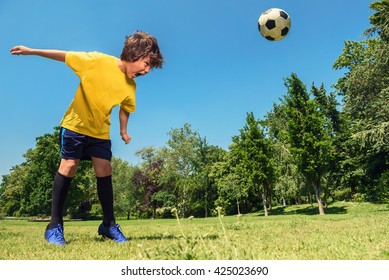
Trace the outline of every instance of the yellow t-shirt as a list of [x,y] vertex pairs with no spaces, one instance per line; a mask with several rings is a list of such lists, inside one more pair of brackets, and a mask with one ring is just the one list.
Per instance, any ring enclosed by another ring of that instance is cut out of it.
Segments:
[[113,107],[119,105],[124,110],[130,113],[135,111],[135,95],[136,85],[134,80],[129,78],[119,69],[116,57],[97,52],[66,52],[65,63],[78,75],[80,82],[73,100],[69,106],[61,122],[61,126],[70,130],[99,139],[110,139],[110,115]]

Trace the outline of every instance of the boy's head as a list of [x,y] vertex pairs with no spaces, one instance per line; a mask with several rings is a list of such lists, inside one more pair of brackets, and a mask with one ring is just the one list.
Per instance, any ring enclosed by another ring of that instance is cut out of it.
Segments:
[[144,32],[136,31],[132,36],[126,36],[126,38],[122,52],[120,56],[120,59],[127,62],[134,62],[142,58],[149,56],[150,58],[150,64],[151,68],[162,68],[163,62],[163,57],[160,51],[158,44],[157,39],[150,35]]

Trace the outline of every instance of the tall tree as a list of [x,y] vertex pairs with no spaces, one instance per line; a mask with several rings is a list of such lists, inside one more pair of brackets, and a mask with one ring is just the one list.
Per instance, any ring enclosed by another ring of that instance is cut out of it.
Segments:
[[[304,176],[309,184],[313,186],[320,214],[325,214],[321,195],[323,175],[326,173],[330,159],[332,143],[327,131],[325,129],[326,124],[322,114],[318,110],[318,104],[315,100],[311,100],[305,86],[295,73],[285,80],[285,84],[288,90],[285,100],[287,105],[288,127],[288,131],[291,144],[291,151],[299,170]],[[318,90],[313,86],[313,91]]]
[[129,220],[131,213],[135,213],[139,211],[140,203],[140,195],[138,190],[134,184],[132,179],[134,175],[135,168],[128,163],[128,162],[116,157],[112,157],[112,180],[114,192],[114,202],[115,210],[120,213],[125,213]]
[[157,195],[163,188],[161,177],[162,172],[164,167],[164,161],[159,155],[157,150],[151,147],[147,147],[137,151],[136,154],[141,157],[143,161],[140,168],[135,170],[133,177],[133,181],[134,185],[143,188],[143,201],[139,208],[143,211],[152,210],[152,217],[156,219],[157,212],[157,208],[163,206],[163,201],[159,200]]
[[303,177],[301,173],[299,173],[291,152],[291,147],[288,135],[287,124],[288,121],[286,113],[286,104],[284,102],[280,104],[274,104],[272,110],[266,116],[264,121],[273,149],[273,158],[277,164],[276,165],[276,181],[274,185],[274,189],[275,195],[281,199],[284,207],[288,201],[293,199],[299,203],[301,200],[301,192]]
[[[214,180],[217,187],[217,193],[218,195],[214,205],[222,207],[227,214],[238,213],[236,214],[241,214],[241,206],[243,202],[247,201],[248,197],[248,184],[245,183],[246,179],[242,173],[237,171],[237,166],[241,159],[238,155],[231,152],[226,152],[223,157],[220,161],[214,163],[211,168],[210,177]],[[233,150],[234,143],[230,145],[230,149]],[[236,205],[236,211],[234,210]]]
[[359,180],[355,189],[365,195],[368,200],[375,201],[381,201],[387,199],[386,194],[389,189],[380,187],[381,177],[385,177],[389,166],[389,108],[388,104],[389,96],[389,31],[389,24],[388,20],[389,10],[389,0],[371,3],[371,8],[377,11],[369,18],[372,25],[365,33],[371,37],[360,42],[346,41],[345,46],[341,55],[334,64],[335,69],[346,68],[347,72],[336,84],[337,93],[343,97],[344,101],[343,109],[349,130],[349,136],[345,142],[345,162],[352,162],[350,173],[359,176]]
[[197,188],[196,187],[197,182],[194,180],[196,172],[196,163],[199,146],[199,141],[198,132],[193,130],[189,124],[185,122],[184,127],[173,129],[167,134],[171,137],[167,142],[168,146],[163,151],[167,172],[171,174],[174,174],[176,183],[175,182],[178,201],[177,209],[184,218],[192,209],[191,200],[192,191]]
[[249,187],[249,195],[258,196],[262,198],[263,205],[265,216],[268,216],[268,206],[271,202],[270,198],[272,193],[272,189],[275,178],[275,170],[270,140],[265,137],[264,129],[259,121],[255,119],[253,112],[247,114],[245,126],[240,131],[240,135],[233,137],[233,141],[234,145],[231,146],[231,153],[240,159],[237,165],[237,172],[243,174]]
[[21,212],[20,213],[21,207],[24,203],[23,201],[24,199],[22,193],[27,174],[28,174],[28,167],[26,164],[23,164],[12,167],[11,172],[8,174],[3,176],[2,182],[0,186],[0,213],[7,216],[20,216]]
[[[198,213],[204,217],[208,217],[211,209],[214,208],[214,202],[217,198],[217,188],[215,182],[211,176],[211,169],[214,163],[219,162],[223,159],[225,152],[224,150],[216,146],[209,145],[206,138],[201,138],[199,134],[198,138],[199,144],[197,151],[197,155],[194,162],[195,170],[194,180],[198,183],[194,185],[192,192],[191,199],[193,207],[194,213]],[[203,211],[197,211],[196,208]]]
[[370,16],[370,22],[373,26],[371,27],[365,31],[365,34],[371,36],[374,34],[378,34],[380,38],[381,39],[386,42],[389,42],[389,24],[388,20],[389,16],[389,0],[383,0],[379,1],[375,1],[371,3],[370,8],[376,11],[373,15]]

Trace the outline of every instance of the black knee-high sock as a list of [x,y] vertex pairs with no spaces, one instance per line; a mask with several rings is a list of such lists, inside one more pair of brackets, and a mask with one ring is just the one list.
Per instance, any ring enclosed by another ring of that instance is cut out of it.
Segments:
[[96,177],[97,179],[97,187],[98,197],[100,201],[102,207],[103,213],[103,222],[104,226],[112,226],[116,225],[115,218],[114,219],[113,200],[113,194],[112,179],[111,175],[106,177]]
[[64,205],[70,186],[72,179],[68,177],[64,176],[58,172],[57,172],[54,178],[52,193],[52,199],[51,218],[48,229],[52,229],[59,224],[63,225],[63,211]]

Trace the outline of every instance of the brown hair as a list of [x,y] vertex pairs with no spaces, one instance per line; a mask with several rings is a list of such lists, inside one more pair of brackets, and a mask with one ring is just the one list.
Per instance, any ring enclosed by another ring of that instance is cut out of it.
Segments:
[[134,62],[146,56],[150,56],[150,60],[151,68],[162,68],[163,62],[163,57],[160,51],[157,40],[156,38],[144,32],[140,31],[136,31],[132,36],[126,36],[126,38],[122,52],[120,56],[121,60],[130,62]]

